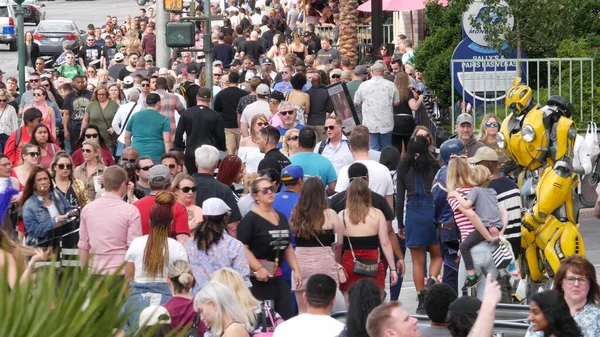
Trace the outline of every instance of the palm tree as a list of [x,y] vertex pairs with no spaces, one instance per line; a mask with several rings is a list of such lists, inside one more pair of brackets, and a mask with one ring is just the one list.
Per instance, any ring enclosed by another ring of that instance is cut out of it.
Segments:
[[342,57],[346,57],[350,58],[352,65],[356,65],[358,61],[358,15],[358,0],[340,0],[340,6],[339,33],[338,49]]

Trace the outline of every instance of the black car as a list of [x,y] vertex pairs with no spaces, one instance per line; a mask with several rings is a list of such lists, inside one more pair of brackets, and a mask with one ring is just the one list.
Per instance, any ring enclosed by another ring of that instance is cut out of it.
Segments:
[[[41,21],[46,19],[46,13],[44,9],[45,5],[40,3],[36,0],[25,0],[22,5],[24,12],[24,23],[34,23],[37,25]],[[16,12],[17,7],[17,3],[11,2]]]

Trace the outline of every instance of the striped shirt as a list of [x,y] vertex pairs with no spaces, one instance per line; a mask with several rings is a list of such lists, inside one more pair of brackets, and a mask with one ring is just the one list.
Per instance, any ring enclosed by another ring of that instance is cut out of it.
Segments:
[[520,252],[520,244],[521,230],[520,230],[522,215],[522,205],[520,192],[515,182],[505,177],[502,177],[497,179],[492,179],[488,187],[496,190],[499,207],[504,208],[508,214],[508,223],[504,234],[513,247],[513,251],[516,254]]
[[[466,216],[459,209],[460,203],[454,198],[448,199],[449,204],[453,211],[456,224],[458,226],[461,233],[461,238],[464,240],[469,234],[475,230],[474,226]],[[472,187],[460,187],[455,189],[461,194],[463,198],[467,196],[472,189]],[[475,211],[474,205],[471,209]]]

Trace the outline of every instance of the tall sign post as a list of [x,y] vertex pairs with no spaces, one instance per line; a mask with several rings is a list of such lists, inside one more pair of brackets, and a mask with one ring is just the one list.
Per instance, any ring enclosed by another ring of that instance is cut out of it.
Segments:
[[19,84],[19,92],[21,98],[25,90],[25,73],[26,51],[25,43],[24,38],[24,16],[23,18],[24,11],[22,6],[23,0],[13,0],[17,5],[16,15],[17,17],[17,26],[18,48],[18,62]]

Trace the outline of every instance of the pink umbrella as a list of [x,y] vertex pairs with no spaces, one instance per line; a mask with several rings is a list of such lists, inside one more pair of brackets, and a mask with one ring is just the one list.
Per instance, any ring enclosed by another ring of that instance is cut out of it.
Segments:
[[[382,7],[383,11],[410,11],[411,31],[411,37],[414,43],[414,37],[413,20],[412,11],[424,9],[428,2],[436,2],[443,6],[448,6],[448,0],[382,0]],[[372,7],[371,2],[373,0],[369,0],[364,3],[358,7],[359,11],[367,12],[371,12]]]

